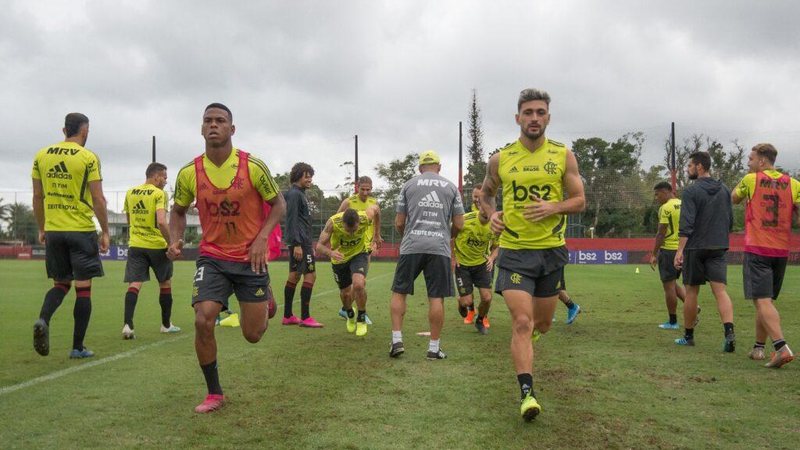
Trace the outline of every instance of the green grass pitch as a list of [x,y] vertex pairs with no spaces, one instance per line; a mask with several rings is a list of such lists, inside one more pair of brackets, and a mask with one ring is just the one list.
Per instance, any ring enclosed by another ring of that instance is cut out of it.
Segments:
[[[523,423],[518,414],[518,388],[508,349],[510,333],[508,312],[499,296],[495,296],[489,336],[480,336],[473,327],[462,324],[453,298],[447,300],[442,346],[449,356],[446,361],[426,361],[427,339],[415,333],[427,330],[427,307],[423,283],[417,283],[417,296],[410,296],[404,332],[407,352],[398,360],[389,359],[390,328],[388,307],[394,263],[373,263],[368,277],[369,313],[374,323],[365,339],[346,333],[344,321],[336,315],[340,305],[329,264],[319,263],[311,313],[327,326],[321,330],[284,327],[274,319],[260,344],[248,344],[236,328],[217,328],[221,380],[228,402],[223,410],[205,416],[192,411],[205,395],[205,385],[193,349],[193,310],[189,307],[193,262],[175,264],[173,322],[184,330],[178,335],[160,335],[156,282],[145,283],[136,309],[136,341],[121,339],[124,291],[124,262],[105,262],[106,277],[96,280],[92,293],[93,311],[86,343],[97,355],[85,361],[69,360],[74,294],[72,290],[51,322],[51,355],[43,358],[33,351],[31,330],[49,284],[42,261],[0,261],[0,422],[0,448],[443,448],[796,448],[800,432],[800,361],[774,371],[746,358],[753,341],[754,307],[742,298],[740,266],[729,267],[730,293],[734,303],[738,350],[733,354],[722,354],[722,328],[708,287],[701,290],[702,319],[696,331],[696,348],[681,348],[671,342],[682,333],[657,329],[666,316],[658,275],[642,264],[638,275],[633,265],[571,266],[567,269],[568,290],[584,311],[573,325],[564,325],[565,308],[559,304],[554,328],[536,344],[535,386],[543,411],[533,423]],[[800,352],[800,267],[790,265],[778,305],[787,342]],[[279,305],[282,301],[287,264],[278,262],[269,267]]]

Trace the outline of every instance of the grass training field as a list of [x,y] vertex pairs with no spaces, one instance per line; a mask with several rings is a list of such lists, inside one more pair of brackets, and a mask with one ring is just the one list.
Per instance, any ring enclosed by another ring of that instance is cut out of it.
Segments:
[[[0,261],[0,423],[0,448],[444,448],[742,448],[799,448],[800,433],[800,360],[774,371],[746,358],[753,341],[754,307],[742,297],[740,266],[729,267],[729,292],[734,302],[738,350],[733,354],[722,354],[722,328],[708,287],[701,291],[702,318],[695,335],[696,348],[676,347],[672,341],[682,333],[656,328],[667,317],[658,275],[642,264],[638,275],[633,265],[567,267],[567,287],[584,311],[573,325],[564,326],[565,308],[559,304],[554,328],[536,344],[535,386],[543,411],[533,423],[524,423],[519,416],[517,382],[508,350],[510,335],[508,311],[499,296],[495,296],[489,336],[481,336],[458,316],[454,299],[447,299],[442,345],[448,360],[425,361],[428,339],[415,333],[427,330],[427,307],[423,283],[417,282],[417,296],[410,296],[404,332],[406,352],[398,361],[388,357],[390,334],[388,303],[394,263],[373,263],[368,280],[369,314],[374,324],[364,339],[347,333],[337,313],[340,303],[328,263],[319,263],[311,313],[327,326],[323,329],[284,327],[274,319],[260,344],[247,344],[238,328],[217,328],[220,375],[228,402],[222,410],[206,416],[192,412],[207,391],[193,351],[193,311],[189,306],[193,262],[175,264],[173,322],[184,330],[176,335],[160,335],[156,282],[144,284],[135,316],[137,340],[125,341],[121,338],[124,293],[123,262],[105,262],[106,277],[96,280],[92,293],[93,311],[86,344],[97,356],[86,360],[68,360],[72,337],[74,289],[51,321],[51,353],[41,358],[32,348],[32,327],[50,283],[45,277],[43,261]],[[787,342],[800,351],[800,268],[789,266],[779,305]],[[274,290],[280,306],[288,264],[281,262],[270,265]],[[299,288],[295,301],[299,312]]]

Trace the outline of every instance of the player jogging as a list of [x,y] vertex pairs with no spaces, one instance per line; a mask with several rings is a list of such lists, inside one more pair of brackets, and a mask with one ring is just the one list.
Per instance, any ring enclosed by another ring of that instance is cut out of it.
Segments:
[[[490,229],[489,218],[483,211],[472,211],[464,215],[464,227],[454,239],[452,244],[454,260],[455,283],[458,294],[458,310],[466,325],[474,322],[476,330],[483,335],[488,334],[489,324],[488,315],[492,299],[492,277],[494,269],[494,263],[497,256],[497,237]],[[480,300],[476,317],[473,296],[473,286],[478,288]],[[479,199],[473,198],[473,204],[479,204]],[[480,192],[480,184],[472,192]]]
[[[367,298],[365,289],[367,272],[369,267],[367,244],[373,237],[378,240],[378,236],[369,236],[370,231],[375,234],[373,223],[377,215],[377,206],[373,205],[365,211],[359,211],[349,208],[342,212],[335,214],[329,219],[320,235],[316,250],[330,257],[334,278],[340,290],[340,298],[347,315],[346,322],[347,331],[362,337],[367,334],[366,309]],[[355,303],[356,311],[354,312],[353,303]]]
[[[69,358],[84,358],[94,356],[93,352],[83,345],[92,310],[91,297],[92,279],[104,275],[99,253],[109,250],[109,235],[106,204],[102,189],[102,180],[99,158],[85,147],[89,131],[89,119],[81,113],[71,113],[66,116],[63,131],[66,140],[39,150],[34,159],[32,172],[33,192],[33,210],[39,231],[38,236],[39,242],[46,245],[46,269],[48,277],[54,280],[54,286],[45,295],[39,317],[35,323],[33,333],[34,348],[42,357],[49,354],[49,332],[50,320],[75,281],[76,299],[73,311],[74,323],[72,348]],[[93,217],[97,219],[101,229],[99,244]]]
[[752,360],[765,360],[764,349],[767,336],[772,340],[774,352],[764,367],[779,368],[795,359],[793,353],[785,341],[781,327],[780,316],[774,304],[781,290],[790,248],[792,217],[800,204],[800,182],[776,170],[774,166],[778,150],[768,142],[753,147],[748,160],[749,172],[740,182],[732,194],[732,201],[736,204],[746,200],[745,231],[745,250],[743,268],[743,281],[745,298],[753,300],[756,311],[756,342],[749,355]]
[[176,333],[182,330],[171,323],[171,315],[173,300],[171,290],[171,280],[173,272],[173,263],[167,256],[166,251],[168,246],[169,232],[167,221],[167,196],[163,190],[167,180],[167,167],[161,163],[153,162],[146,168],[146,182],[130,189],[126,193],[124,208],[129,226],[129,245],[124,282],[129,283],[124,300],[124,325],[122,331],[123,339],[135,339],[133,316],[142,284],[150,279],[149,271],[152,268],[160,287],[159,302],[161,309],[161,333]]
[[[231,138],[235,131],[231,110],[221,103],[212,103],[205,108],[201,131],[205,141],[205,152],[183,167],[178,174],[173,206],[170,216],[170,246],[167,254],[173,259],[180,257],[188,207],[195,201],[203,233],[193,283],[192,302],[195,312],[195,347],[199,363],[208,388],[208,396],[194,409],[198,413],[207,413],[222,408],[225,399],[219,380],[217,365],[217,345],[214,332],[216,318],[227,305],[230,294],[235,294],[239,304],[242,334],[249,343],[257,343],[268,327],[269,274],[267,268],[268,237],[285,212],[285,203],[266,165],[260,160],[232,145]],[[263,205],[265,201],[272,206],[267,216]]]
[[[500,250],[496,263],[498,270],[494,291],[503,295],[512,318],[511,350],[521,394],[520,413],[527,422],[536,417],[541,410],[533,389],[533,346],[531,339],[534,330],[541,335],[550,329],[558,295],[558,283],[569,258],[564,236],[568,214],[583,211],[585,206],[584,192],[576,159],[572,151],[562,144],[546,138],[545,131],[550,119],[549,107],[550,97],[546,92],[534,89],[525,89],[520,94],[515,119],[521,130],[519,139],[490,157],[483,186],[482,209],[491,219],[492,230],[500,234],[499,242]],[[495,194],[502,185],[503,211],[495,211]]]

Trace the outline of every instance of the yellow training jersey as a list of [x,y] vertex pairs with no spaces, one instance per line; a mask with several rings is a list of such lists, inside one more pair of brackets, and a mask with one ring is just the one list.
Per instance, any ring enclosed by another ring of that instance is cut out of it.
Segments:
[[[221,166],[216,166],[204,153],[203,158],[203,166],[210,181],[216,188],[225,189],[230,187],[238,171],[239,151],[235,146],[229,157]],[[248,158],[249,180],[266,202],[278,195],[278,188],[267,166],[259,159],[250,154]],[[175,187],[174,200],[176,204],[187,208],[196,197],[196,172],[193,160],[179,171]]]
[[[378,206],[376,198],[369,195],[365,201],[361,200],[358,194],[352,194],[348,199],[349,207],[358,211],[366,211],[368,207],[373,206],[373,205]],[[374,225],[370,225],[369,229],[367,231],[368,234],[366,243],[367,251],[370,251],[374,235]]]
[[93,214],[93,203],[88,183],[102,180],[99,159],[93,152],[76,143],[70,142],[62,142],[40,149],[35,156],[31,177],[42,182],[44,199],[45,231],[95,231],[95,226],[92,220]]
[[333,227],[331,237],[331,248],[342,253],[344,259],[340,261],[332,261],[332,264],[344,264],[357,255],[368,251],[368,244],[369,230],[372,229],[373,222],[365,212],[359,210],[359,224],[357,229],[352,234],[345,231],[342,219],[344,212],[337,213],[330,218]]
[[480,221],[478,212],[472,211],[464,215],[464,226],[455,239],[454,244],[454,251],[456,260],[460,265],[467,266],[477,266],[487,261],[487,257],[490,252],[492,245],[497,242],[497,238],[491,230],[489,222],[482,224]]
[[154,185],[146,183],[132,188],[127,191],[124,203],[124,210],[129,216],[129,246],[150,249],[163,249],[167,247],[167,243],[158,227],[156,211],[161,210],[167,211],[167,201],[165,192]]
[[514,249],[542,249],[553,248],[565,245],[564,231],[566,227],[566,215],[557,214],[535,222],[530,221],[523,216],[524,207],[533,203],[535,198],[552,203],[563,201],[563,179],[566,169],[566,161],[567,149],[563,144],[547,139],[542,146],[532,151],[528,149],[518,140],[500,151],[498,173],[502,184],[503,200],[503,217],[506,228],[500,236],[499,244],[501,248]]
[[[735,190],[737,196],[743,199],[751,199],[754,191],[755,191],[756,173],[747,173],[736,187]],[[793,202],[794,204],[800,203],[800,181],[799,181],[791,177],[791,190]],[[779,179],[783,174],[776,170],[770,169],[764,171],[764,174],[773,179]]]
[[666,232],[662,246],[659,248],[667,250],[677,250],[679,243],[678,231],[679,231],[681,199],[673,198],[660,206],[658,214],[659,218],[659,224],[665,224],[667,227]]

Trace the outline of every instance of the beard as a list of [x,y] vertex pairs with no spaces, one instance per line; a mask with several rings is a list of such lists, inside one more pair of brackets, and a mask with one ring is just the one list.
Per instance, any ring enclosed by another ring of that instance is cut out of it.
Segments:
[[688,176],[689,180],[695,180],[699,177],[698,176],[696,172],[694,173],[689,173]]
[[526,136],[530,140],[534,141],[544,135],[545,131],[545,127],[542,127],[539,131],[538,133],[532,133],[527,131],[527,129],[522,129],[522,134]]

